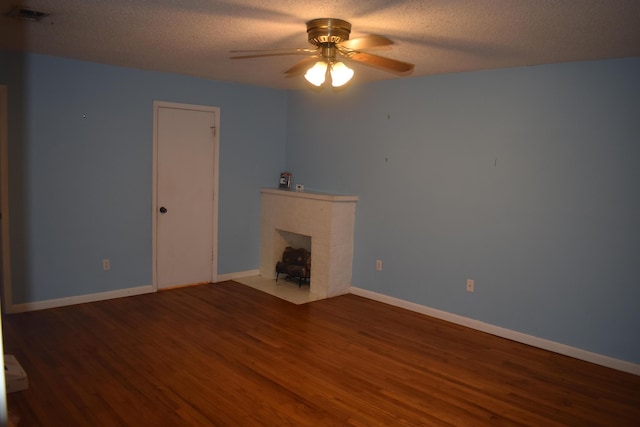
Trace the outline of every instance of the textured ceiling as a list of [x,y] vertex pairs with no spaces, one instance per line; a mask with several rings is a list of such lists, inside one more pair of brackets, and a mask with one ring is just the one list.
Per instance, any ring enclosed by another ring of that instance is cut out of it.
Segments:
[[[308,47],[305,22],[315,18],[329,17],[345,19],[353,24],[351,38],[370,33],[387,36],[395,42],[390,50],[370,52],[416,64],[413,76],[585,60],[640,56],[640,0],[630,0],[357,0],[323,1],[263,0],[0,0],[0,49],[14,49],[148,70],[155,70],[226,81],[278,88],[305,88],[302,77],[285,79],[283,72],[303,58],[297,55],[237,60],[229,60],[229,50]],[[28,22],[5,16],[13,5],[49,12],[50,16],[39,22]],[[356,63],[354,83],[401,77]]]

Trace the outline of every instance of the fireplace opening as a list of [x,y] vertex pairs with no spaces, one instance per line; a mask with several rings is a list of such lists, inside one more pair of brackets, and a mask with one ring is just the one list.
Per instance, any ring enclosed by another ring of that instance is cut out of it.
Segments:
[[310,283],[311,267],[311,252],[303,248],[294,248],[288,245],[285,249],[282,255],[281,260],[276,263],[276,281],[277,283],[280,275],[281,274],[285,275],[285,279],[289,281],[297,281],[299,289],[303,283]]
[[[310,253],[312,241],[311,236],[296,233],[278,229],[276,229],[276,237],[274,243],[274,253],[281,257],[284,253],[286,248],[302,249]],[[310,258],[308,267],[310,272],[309,277],[305,279],[305,283],[311,284],[313,270],[311,264],[311,260]],[[280,257],[278,261],[283,260]]]

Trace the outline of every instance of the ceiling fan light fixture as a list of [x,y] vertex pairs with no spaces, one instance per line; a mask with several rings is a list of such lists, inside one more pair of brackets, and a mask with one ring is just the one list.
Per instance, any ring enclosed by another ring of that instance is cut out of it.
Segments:
[[324,83],[326,76],[328,64],[324,61],[318,61],[308,70],[304,76],[307,81],[315,86],[320,86]]
[[250,58],[289,55],[304,55],[308,57],[301,60],[284,72],[286,77],[299,76],[304,73],[305,79],[312,85],[320,87],[329,79],[334,88],[338,88],[350,82],[354,75],[354,71],[338,60],[344,58],[349,61],[377,68],[400,75],[406,75],[412,72],[414,68],[413,64],[362,51],[370,48],[383,47],[392,45],[393,41],[384,36],[372,34],[364,35],[350,40],[351,26],[349,22],[335,18],[319,18],[306,22],[307,28],[308,41],[315,48],[305,48],[258,50],[235,50],[230,53],[244,53],[238,56],[232,56],[231,59]]
[[332,83],[332,87],[340,87],[349,82],[354,75],[354,71],[343,63],[338,61],[332,64],[330,71]]

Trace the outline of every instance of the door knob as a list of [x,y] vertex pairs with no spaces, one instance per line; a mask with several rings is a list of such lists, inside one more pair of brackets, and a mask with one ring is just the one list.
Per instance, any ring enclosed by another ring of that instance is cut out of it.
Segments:
[[159,210],[161,214],[162,212],[163,214],[167,212],[167,209],[163,206],[162,208],[161,206]]

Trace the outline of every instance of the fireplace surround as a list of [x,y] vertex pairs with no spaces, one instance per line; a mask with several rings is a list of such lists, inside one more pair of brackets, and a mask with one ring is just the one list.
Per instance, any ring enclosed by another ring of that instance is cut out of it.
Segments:
[[312,255],[311,276],[309,291],[322,299],[348,293],[351,282],[353,251],[353,237],[357,196],[310,192],[299,192],[279,189],[263,188],[261,192],[261,235],[260,258],[260,276],[275,280],[275,266],[286,247],[291,245],[286,236],[292,234],[309,237]]

